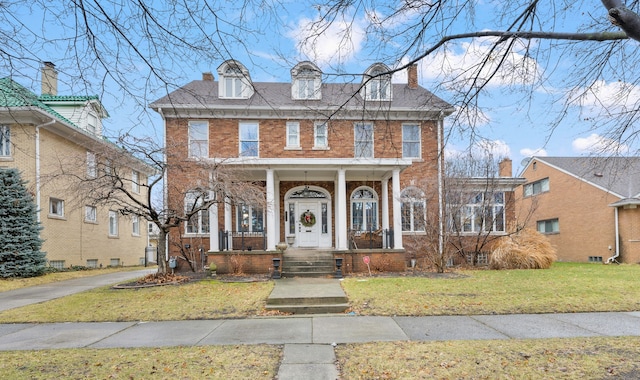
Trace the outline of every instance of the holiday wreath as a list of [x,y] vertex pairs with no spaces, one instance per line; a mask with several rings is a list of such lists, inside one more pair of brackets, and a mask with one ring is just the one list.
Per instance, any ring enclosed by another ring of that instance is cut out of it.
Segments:
[[307,227],[311,227],[316,224],[316,218],[314,214],[308,210],[301,214],[300,221],[303,226]]

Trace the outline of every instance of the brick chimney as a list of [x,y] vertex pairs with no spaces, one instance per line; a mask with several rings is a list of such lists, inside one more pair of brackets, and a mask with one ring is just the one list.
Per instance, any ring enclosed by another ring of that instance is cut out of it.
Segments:
[[204,72],[202,75],[202,80],[205,81],[214,81],[214,77],[212,73],[210,72]]
[[408,87],[411,89],[417,89],[418,87],[418,71],[417,64],[413,64],[407,68],[408,80]]
[[503,160],[499,162],[499,177],[512,177],[512,160],[508,158],[504,158]]
[[57,88],[58,74],[55,68],[55,65],[51,62],[43,62],[43,66],[41,70],[41,95],[50,95],[57,96]]

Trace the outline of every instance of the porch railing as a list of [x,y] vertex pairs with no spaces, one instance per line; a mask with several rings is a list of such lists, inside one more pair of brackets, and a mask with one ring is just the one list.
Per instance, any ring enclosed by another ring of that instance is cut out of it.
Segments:
[[349,230],[349,249],[389,249],[394,246],[393,237],[393,229],[379,229],[381,230],[364,231]]
[[219,233],[219,251],[225,251],[230,250],[232,246],[234,250],[248,251],[255,250],[266,250],[266,233],[262,232],[244,232],[220,230]]

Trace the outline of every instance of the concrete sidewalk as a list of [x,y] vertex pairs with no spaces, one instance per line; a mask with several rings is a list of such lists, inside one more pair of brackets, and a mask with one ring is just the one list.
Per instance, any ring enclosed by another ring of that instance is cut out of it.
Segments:
[[[245,319],[148,322],[61,323],[33,324],[0,324],[0,350],[32,350],[74,348],[120,348],[252,344],[272,344],[284,346],[284,353],[277,379],[334,379],[338,377],[333,348],[336,344],[388,341],[435,341],[458,340],[560,338],[609,336],[640,336],[640,312],[602,312],[598,313],[490,315],[464,316],[393,317],[358,316],[345,314],[278,317],[258,317]],[[145,275],[153,270],[121,272],[0,293],[0,310],[48,300],[96,287],[122,282]],[[277,281],[274,293],[281,294],[292,290],[281,287],[298,286],[295,282]],[[335,290],[337,280],[322,285]],[[323,289],[312,289],[314,293]]]

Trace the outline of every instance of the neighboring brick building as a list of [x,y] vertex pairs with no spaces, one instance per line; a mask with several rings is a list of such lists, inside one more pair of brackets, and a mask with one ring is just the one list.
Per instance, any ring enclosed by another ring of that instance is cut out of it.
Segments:
[[589,262],[605,262],[615,260],[626,263],[640,263],[640,169],[640,157],[533,157],[527,163],[522,173],[528,182],[523,187],[518,206],[519,220],[545,234],[557,249],[557,253],[559,261]]
[[[291,69],[291,83],[253,82],[247,69],[239,62],[231,60],[223,63],[217,70],[218,82],[210,72],[149,105],[163,116],[169,160],[192,162],[192,169],[171,170],[173,162],[168,162],[169,202],[190,189],[172,192],[187,177],[196,176],[198,162],[221,162],[244,173],[247,179],[265,185],[267,208],[242,205],[212,207],[207,215],[203,215],[170,236],[172,242],[180,241],[212,253],[224,251],[245,251],[244,260],[251,258],[260,264],[247,264],[244,268],[263,265],[263,272],[271,261],[256,259],[257,251],[274,252],[279,242],[289,242],[291,247],[326,249],[337,255],[356,252],[367,254],[386,254],[401,261],[388,267],[404,269],[404,251],[409,249],[402,235],[423,233],[427,209],[438,210],[438,201],[427,201],[427,193],[437,192],[441,159],[443,119],[454,111],[452,106],[418,85],[416,65],[408,69],[408,84],[391,83],[388,66],[380,63],[371,65],[356,83],[323,83],[321,70],[311,62],[301,62]],[[170,243],[170,255],[177,256],[177,248]]]
[[[139,265],[147,244],[147,224],[140,218],[125,218],[114,211],[86,203],[69,181],[70,176],[60,175],[61,171],[78,176],[97,176],[104,167],[105,161],[96,152],[104,153],[115,148],[102,138],[102,119],[108,116],[97,96],[57,96],[57,72],[52,64],[45,63],[42,73],[42,95],[38,96],[9,78],[0,78],[0,167],[10,167],[19,169],[35,199],[39,211],[37,217],[42,226],[41,237],[44,241],[42,248],[50,265],[59,268],[75,266]],[[141,162],[135,169],[126,169],[127,175],[137,176],[136,184],[145,183],[149,168]],[[138,186],[140,200],[146,197],[145,187]]]

